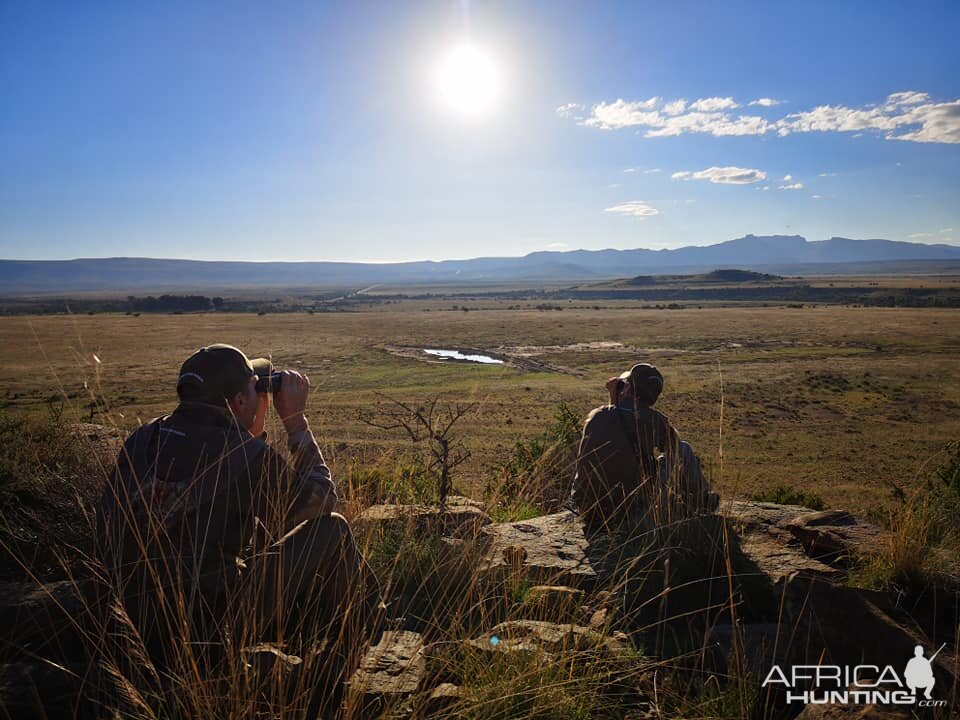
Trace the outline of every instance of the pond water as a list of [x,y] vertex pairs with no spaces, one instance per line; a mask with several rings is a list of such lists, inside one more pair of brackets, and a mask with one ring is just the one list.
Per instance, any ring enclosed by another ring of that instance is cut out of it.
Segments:
[[485,364],[504,364],[503,360],[497,359],[486,355],[476,354],[464,354],[457,350],[439,349],[423,349],[425,353],[444,359],[450,359],[467,361]]

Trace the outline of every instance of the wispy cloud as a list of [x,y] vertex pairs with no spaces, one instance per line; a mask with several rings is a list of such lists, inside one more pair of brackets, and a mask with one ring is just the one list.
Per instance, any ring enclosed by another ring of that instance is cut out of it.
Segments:
[[793,190],[802,190],[804,187],[803,183],[798,182],[793,184],[782,185],[778,187],[778,190],[784,190],[788,191]]
[[623,170],[624,173],[633,173],[652,174],[661,172],[661,168],[649,168],[631,167]]
[[919,232],[917,233],[913,233],[906,236],[909,238],[914,239],[930,237],[932,236],[932,233],[926,232]]
[[644,201],[636,200],[627,202],[607,208],[603,211],[629,216],[643,218],[657,215],[661,212]]
[[566,118],[571,118],[579,121],[583,121],[583,113],[586,109],[584,105],[577,103],[568,103],[557,108],[556,111],[559,116]]
[[742,168],[733,166],[725,167],[711,167],[704,170],[675,172],[670,177],[675,180],[708,180],[712,183],[719,184],[749,184],[759,182],[767,178],[766,173],[758,169]]
[[813,194],[815,195],[811,195],[811,199],[822,199],[823,197],[822,195],[818,194]]
[[939,233],[944,234],[953,232],[953,228],[951,227],[946,227],[948,228],[943,228],[938,231]]
[[787,174],[781,179],[784,181],[791,181],[793,178],[791,174]]
[[[731,113],[741,106],[731,97],[703,98],[689,102],[683,99],[666,101],[659,97],[630,101],[622,99],[594,104],[584,118],[586,107],[573,103],[561,106],[556,112],[565,117],[572,117],[585,126],[606,130],[629,128],[645,129],[644,137],[676,136],[688,133],[701,133],[716,136],[741,136],[775,134],[785,136],[797,133],[822,132],[854,133],[854,137],[866,131],[878,132],[890,140],[931,143],[960,143],[960,101],[934,102],[927,93],[916,91],[891,93],[883,103],[858,107],[823,105],[804,111],[788,114],[778,119],[769,119],[756,115]],[[761,98],[748,104],[764,107],[771,107],[780,103],[769,98]]]
[[778,105],[783,103],[783,101],[770,98],[759,98],[749,102],[748,105],[753,106],[770,107]]
[[836,177],[838,173],[834,172],[823,172],[818,174],[818,177]]
[[698,112],[715,112],[723,110],[734,109],[739,107],[732,97],[713,97],[711,98],[706,98],[694,101],[689,106],[690,110]]

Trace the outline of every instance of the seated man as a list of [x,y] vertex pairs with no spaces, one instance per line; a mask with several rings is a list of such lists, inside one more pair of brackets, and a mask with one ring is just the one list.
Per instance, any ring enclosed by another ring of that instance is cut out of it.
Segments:
[[[201,348],[183,363],[177,385],[180,402],[174,412],[140,427],[126,440],[98,511],[100,549],[108,577],[150,652],[171,664],[171,646],[183,653],[185,634],[199,646],[249,646],[261,641],[291,642],[308,636],[351,635],[354,646],[382,612],[378,587],[358,551],[345,517],[333,512],[338,494],[304,413],[310,384],[307,377],[291,370],[272,376],[269,360],[250,361],[240,350],[226,344]],[[280,381],[272,401],[286,432],[292,465],[265,440],[264,425],[270,383]]]
[[574,502],[588,526],[609,531],[619,530],[643,533],[674,521],[678,507],[688,514],[716,510],[719,498],[710,491],[702,475],[699,462],[690,445],[681,439],[666,417],[652,407],[663,389],[663,376],[655,366],[643,363],[635,365],[631,370],[609,380],[610,404],[593,410],[587,418],[578,454],[573,493]]

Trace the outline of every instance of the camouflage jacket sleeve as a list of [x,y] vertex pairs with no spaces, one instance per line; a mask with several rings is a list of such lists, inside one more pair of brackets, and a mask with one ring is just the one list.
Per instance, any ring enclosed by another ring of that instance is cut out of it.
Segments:
[[337,489],[314,436],[309,429],[288,436],[288,445],[293,465],[288,464],[274,448],[268,446],[264,454],[264,463],[257,506],[262,518],[270,517],[270,508],[280,513],[280,525],[283,531],[289,530],[303,521],[330,514],[336,506],[338,499]]

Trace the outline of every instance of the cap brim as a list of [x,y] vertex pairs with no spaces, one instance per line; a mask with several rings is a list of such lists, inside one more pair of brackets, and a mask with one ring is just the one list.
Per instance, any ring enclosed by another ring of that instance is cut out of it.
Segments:
[[255,358],[250,361],[254,371],[260,378],[265,378],[269,377],[272,371],[272,360],[265,358]]

